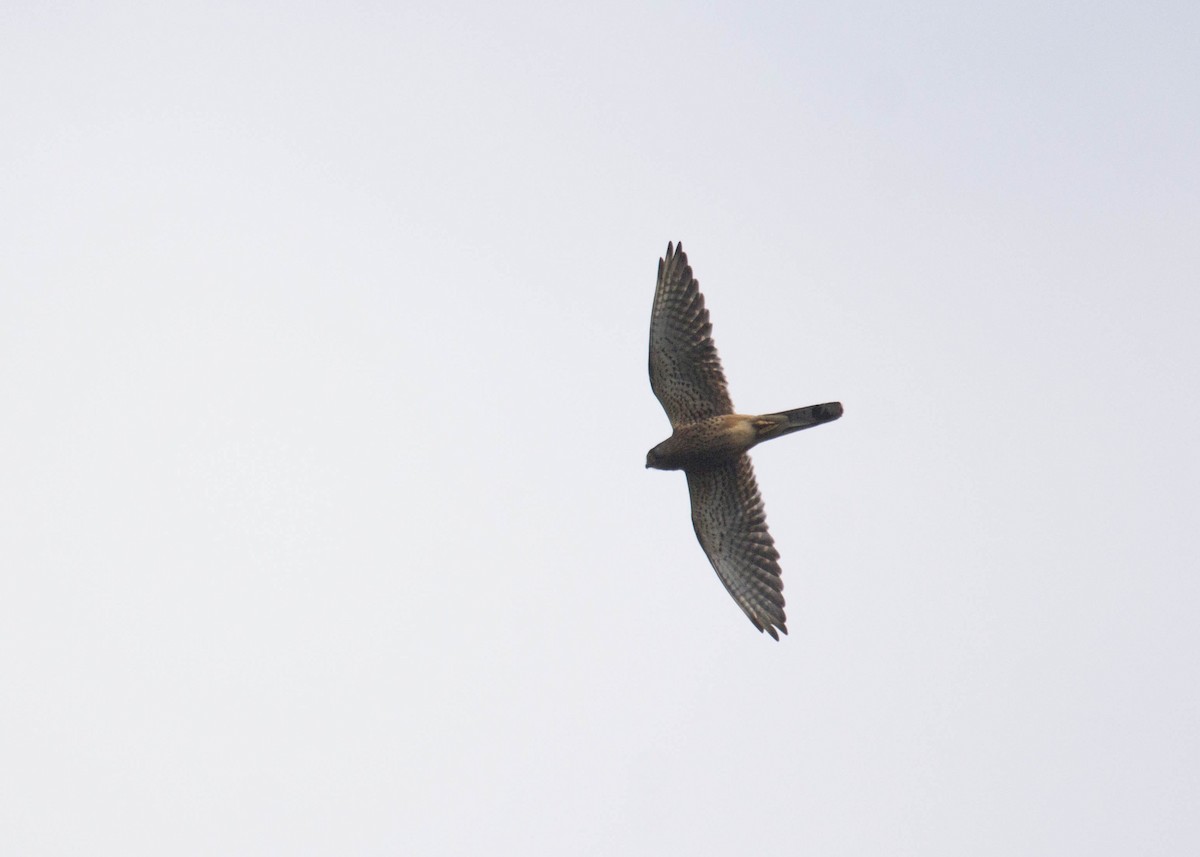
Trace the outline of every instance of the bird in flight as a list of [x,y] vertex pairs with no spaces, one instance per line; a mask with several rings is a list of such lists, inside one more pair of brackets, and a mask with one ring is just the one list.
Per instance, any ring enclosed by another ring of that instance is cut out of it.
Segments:
[[648,452],[645,467],[686,472],[695,534],[723,584],[756,628],[779,640],[778,632],[787,633],[779,554],[768,531],[764,508],[747,451],[758,443],[838,419],[844,413],[841,403],[833,402],[759,416],[735,414],[711,332],[712,327],[702,294],[681,245],[668,244],[666,255],[660,260],[650,328],[649,371],[651,386],[671,422],[672,435]]

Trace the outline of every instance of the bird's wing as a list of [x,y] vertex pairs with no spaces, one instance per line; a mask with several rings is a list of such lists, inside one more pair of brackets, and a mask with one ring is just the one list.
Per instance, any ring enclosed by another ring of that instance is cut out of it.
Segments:
[[691,500],[693,525],[698,539],[723,584],[756,627],[778,640],[777,630],[787,634],[779,556],[767,527],[764,508],[749,457],[743,453],[737,460],[711,467],[686,471]]
[[649,372],[652,388],[673,426],[711,416],[733,412],[726,381],[711,334],[712,328],[702,295],[681,246],[673,247],[669,243],[666,255],[659,263],[657,284],[652,312],[649,347]]

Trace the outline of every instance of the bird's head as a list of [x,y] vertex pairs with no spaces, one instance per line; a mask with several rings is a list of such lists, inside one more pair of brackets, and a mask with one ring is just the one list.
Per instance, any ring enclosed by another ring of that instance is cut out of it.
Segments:
[[681,465],[678,462],[672,455],[669,446],[670,438],[654,447],[647,453],[646,460],[646,468],[653,468],[663,470],[670,470],[679,469]]

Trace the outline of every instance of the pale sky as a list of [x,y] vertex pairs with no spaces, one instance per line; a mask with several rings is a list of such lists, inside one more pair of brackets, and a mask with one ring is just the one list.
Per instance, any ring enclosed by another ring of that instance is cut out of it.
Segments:
[[[1180,855],[1200,852],[1200,7],[1193,3],[6,4],[0,12],[0,403],[0,853],[18,855],[998,855]],[[692,535],[684,477],[643,469],[645,452],[670,432],[645,373],[655,264],[670,240],[682,241],[706,296],[735,405],[752,414],[840,399],[843,419],[756,449],[753,457],[784,572],[790,635],[777,643],[755,631],[721,586]]]

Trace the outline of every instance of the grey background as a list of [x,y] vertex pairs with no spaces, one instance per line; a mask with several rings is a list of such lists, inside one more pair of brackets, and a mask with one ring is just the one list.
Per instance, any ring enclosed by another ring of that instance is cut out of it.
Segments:
[[[1200,16],[1194,3],[6,4],[0,15],[0,227],[0,849],[9,854],[659,854],[1182,855],[1200,850],[1197,320],[1200,315]],[[684,479],[643,469],[644,452],[669,432],[646,379],[646,338],[656,262],[669,240],[683,240],[707,297],[736,406],[754,413],[841,399],[844,419],[757,450],[754,462],[784,566],[791,636],[778,644],[755,632],[720,586],[691,534]]]

